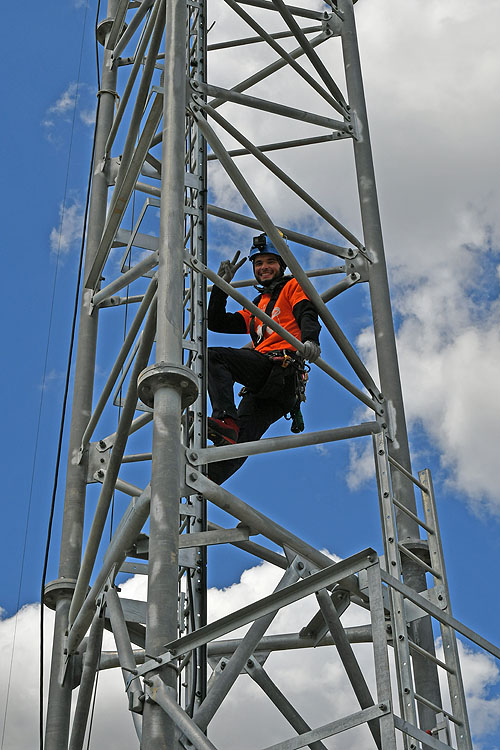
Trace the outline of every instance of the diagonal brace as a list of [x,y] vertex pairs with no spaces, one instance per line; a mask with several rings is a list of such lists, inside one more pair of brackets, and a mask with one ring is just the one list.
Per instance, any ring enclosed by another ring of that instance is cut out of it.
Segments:
[[[279,689],[272,679],[256,659],[251,659],[247,662],[246,671],[265,693],[270,699],[298,734],[304,734],[311,731],[311,727],[307,723]],[[311,741],[308,746],[312,750],[327,750],[325,745],[320,741]]]
[[[338,652],[361,708],[367,708],[373,706],[374,702],[360,667],[347,637],[329,593],[325,588],[315,593],[326,623],[335,642]],[[381,748],[380,730],[378,723],[369,722],[369,727],[377,747]]]

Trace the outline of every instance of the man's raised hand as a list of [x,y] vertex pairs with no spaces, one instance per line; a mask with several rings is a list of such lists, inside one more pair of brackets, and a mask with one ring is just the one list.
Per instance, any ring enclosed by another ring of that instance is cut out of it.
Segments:
[[235,274],[242,265],[246,261],[246,257],[244,257],[238,261],[238,259],[241,251],[237,251],[232,261],[228,259],[221,262],[218,272],[219,276],[228,283],[231,282]]

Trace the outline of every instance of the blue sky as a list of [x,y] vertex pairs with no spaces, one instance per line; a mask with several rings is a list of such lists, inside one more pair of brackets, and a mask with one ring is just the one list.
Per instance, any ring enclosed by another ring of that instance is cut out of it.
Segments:
[[[500,607],[495,591],[500,547],[500,495],[497,477],[500,414],[498,392],[500,294],[498,214],[498,143],[499,105],[494,95],[500,64],[493,30],[500,20],[498,3],[488,0],[478,9],[465,8],[458,0],[437,0],[430,9],[410,1],[403,10],[395,1],[376,11],[374,0],[362,0],[357,6],[360,41],[386,245],[398,331],[402,373],[415,469],[432,468],[455,617],[498,644]],[[0,599],[4,619],[12,617],[20,606],[38,601],[50,505],[77,270],[82,216],[90,154],[96,83],[94,35],[95,1],[59,3],[52,1],[25,5],[23,18],[10,3],[4,9],[3,44],[6,69],[2,77],[4,168],[2,199],[4,257],[8,261],[2,303],[4,365],[1,372],[4,401],[4,557],[7,568]],[[317,546],[345,557],[370,545],[381,551],[377,500],[365,453],[370,444],[364,440],[357,453],[344,444],[251,458],[227,487]],[[356,419],[355,401],[316,370],[312,375],[305,415],[307,430],[340,426]],[[362,285],[335,303],[334,313],[368,362],[373,363],[367,291]],[[253,564],[242,552],[212,552],[211,584],[220,587],[235,584],[243,570]],[[235,247],[246,249],[254,232],[240,230],[229,236],[213,223],[210,262],[213,267]],[[48,580],[56,577],[66,457],[64,448]],[[339,218],[359,221],[348,204],[351,177],[345,176],[346,195],[338,196]],[[499,723],[481,739],[484,750],[500,745]],[[344,368],[333,345],[322,339],[324,356],[336,367]],[[264,198],[290,219],[271,185],[264,186]],[[218,173],[214,174],[215,194],[236,200]],[[500,685],[493,678],[484,695],[492,699],[500,694]],[[336,144],[342,152],[333,172],[347,164],[347,144]],[[330,265],[313,254],[305,254],[307,265]],[[268,434],[288,434],[288,425],[279,423]],[[311,186],[325,178],[310,174],[304,179]],[[305,169],[313,150],[293,167]],[[223,17],[213,32],[224,39]],[[223,63],[213,63],[225,86]],[[227,337],[212,337],[211,343],[227,343]]]

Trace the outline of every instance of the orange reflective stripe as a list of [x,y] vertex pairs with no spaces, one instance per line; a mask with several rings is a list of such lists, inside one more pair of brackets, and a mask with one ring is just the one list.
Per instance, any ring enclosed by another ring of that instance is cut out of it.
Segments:
[[[277,299],[271,317],[280,325],[292,334],[297,339],[301,341],[300,328],[293,314],[293,307],[299,302],[308,298],[295,279],[291,279],[284,287]],[[256,350],[263,353],[277,349],[288,349],[295,351],[294,347],[269,328],[266,328],[264,339],[257,345]],[[259,308],[264,311],[270,298],[270,293],[263,293],[258,304]],[[247,309],[238,311],[244,318],[248,333],[251,315]],[[258,336],[262,329],[262,322],[255,318],[255,328]]]

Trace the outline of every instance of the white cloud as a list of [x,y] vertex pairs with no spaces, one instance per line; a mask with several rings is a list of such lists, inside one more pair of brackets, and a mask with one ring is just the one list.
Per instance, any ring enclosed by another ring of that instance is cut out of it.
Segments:
[[81,241],[83,226],[84,213],[83,206],[79,200],[75,198],[70,202],[62,203],[59,208],[59,226],[52,229],[50,233],[50,241],[51,251],[56,254],[66,254],[75,247],[77,243]]
[[[6,750],[25,750],[38,746],[38,714],[37,710],[39,690],[39,605],[32,604],[24,607],[13,617],[0,620],[0,660],[1,666],[0,693],[2,746]],[[53,618],[52,612],[48,611],[46,615],[45,644],[44,653],[50,654],[52,636]],[[46,660],[46,668],[45,675],[47,679],[48,661]]]
[[[357,709],[351,689],[334,648],[321,647],[316,649],[273,653],[266,662],[265,669],[281,690],[312,726],[318,726]],[[210,725],[209,736],[219,750],[254,750],[293,735],[292,731],[269,700],[246,674],[240,677]],[[26,713],[26,705],[36,706],[38,693],[38,657],[39,605],[28,605],[17,614],[17,629],[3,750],[29,750],[37,744],[38,718],[35,710]],[[500,731],[500,670],[492,658],[459,643],[470,717],[476,748]],[[99,673],[98,695],[92,729],[92,747],[105,746],[111,750],[136,750],[137,743],[125,696],[122,677],[117,669]],[[212,588],[209,592],[209,619],[216,619],[273,591],[283,572],[265,563],[244,571],[239,582],[223,590]],[[297,632],[317,611],[315,599],[310,597],[280,611],[267,634]],[[8,673],[16,618],[0,619],[0,651],[3,666],[0,684],[0,705],[5,705]],[[342,750],[354,747],[367,750],[373,746],[365,726],[325,741],[326,746]],[[375,692],[371,647],[365,644],[353,645],[371,691]],[[128,598],[145,599],[146,579],[137,575],[121,586],[121,595]],[[365,611],[351,606],[341,620],[349,627],[369,621]],[[49,654],[53,614],[46,611],[45,652]],[[114,650],[112,635],[105,634],[104,649]],[[485,749],[492,750],[492,745],[484,744]],[[48,662],[44,674],[48,678]]]
[[[45,130],[46,137],[54,143],[58,142],[58,137],[55,131],[56,126],[61,122],[70,123],[77,108],[79,120],[86,126],[93,126],[95,122],[95,108],[91,103],[94,96],[94,89],[86,83],[80,82],[71,82],[54,103],[48,107],[44,118],[41,123]],[[82,105],[84,99],[86,104]]]
[[357,490],[367,482],[373,478],[375,472],[373,452],[373,448],[371,442],[361,445],[352,441],[349,445],[349,470],[346,479],[349,489],[353,491]]
[[96,114],[95,108],[91,108],[87,109],[82,109],[79,114],[81,120],[85,125],[92,126],[95,124],[95,120]]
[[75,106],[78,93],[79,83],[73,82],[68,85],[67,89],[63,92],[54,104],[49,107],[48,112],[49,114],[60,115],[64,115],[73,110]]
[[[486,653],[474,650],[467,644],[458,639],[458,647],[462,668],[465,693],[470,724],[473,732],[477,732],[479,741],[481,736],[493,738],[500,728],[500,693],[499,689],[500,675],[500,670],[494,659]],[[443,652],[442,643],[439,638],[436,644],[436,655],[443,660]],[[441,679],[443,693],[446,693],[446,678]],[[448,702],[447,710],[451,708]],[[490,744],[483,747],[491,747]]]
[[39,386],[40,390],[44,390],[44,391],[49,389],[53,383],[57,383],[61,381],[64,377],[64,373],[53,369],[46,373],[44,380]]

